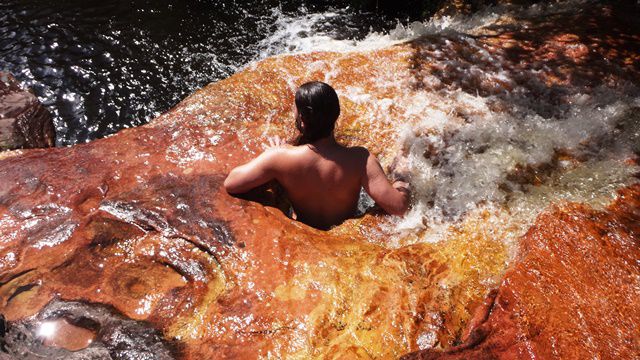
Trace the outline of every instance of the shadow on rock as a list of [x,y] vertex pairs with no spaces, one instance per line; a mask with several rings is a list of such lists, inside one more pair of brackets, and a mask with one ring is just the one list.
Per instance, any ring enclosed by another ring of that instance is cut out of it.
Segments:
[[0,351],[13,358],[30,359],[69,359],[78,360],[101,359],[173,359],[177,353],[175,347],[164,340],[159,332],[143,322],[128,319],[118,314],[112,308],[102,305],[54,300],[31,319],[14,322],[4,322],[4,332],[0,338]]

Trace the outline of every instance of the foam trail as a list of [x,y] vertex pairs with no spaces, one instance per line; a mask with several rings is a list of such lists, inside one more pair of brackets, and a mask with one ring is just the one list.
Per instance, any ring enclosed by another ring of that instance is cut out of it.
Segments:
[[405,22],[397,21],[396,25],[392,30],[382,32],[372,31],[362,39],[338,39],[322,24],[339,19],[348,20],[349,14],[349,9],[338,9],[333,11],[317,12],[307,12],[304,8],[301,14],[295,15],[284,13],[277,7],[272,10],[275,21],[275,29],[258,44],[259,52],[255,60],[261,60],[270,56],[293,54],[321,51],[343,52],[376,50],[428,35],[461,33],[466,34],[472,34],[485,27],[500,22],[504,23],[510,21],[515,13],[530,17],[544,15],[578,7],[587,6],[594,1],[582,0],[573,0],[562,3],[535,4],[527,8],[513,5],[502,5],[489,7],[470,16],[446,16],[428,19],[423,21]]
[[[394,97],[389,99],[375,98],[357,84],[339,91],[339,95],[363,109],[362,117],[373,130],[391,128],[398,140],[395,144],[386,143],[384,147],[403,155],[408,163],[414,194],[412,210],[405,216],[391,220],[379,240],[392,247],[423,241],[431,242],[445,240],[457,226],[481,217],[488,228],[495,228],[495,237],[510,244],[525,232],[538,215],[552,204],[564,201],[580,202],[602,207],[615,198],[616,189],[637,182],[638,167],[631,162],[640,145],[640,122],[636,114],[640,104],[640,92],[635,84],[626,81],[594,87],[570,84],[550,86],[544,68],[519,68],[502,48],[492,49],[476,36],[492,32],[495,26],[519,27],[528,20],[538,21],[557,13],[571,12],[594,4],[588,1],[570,1],[565,3],[541,4],[525,8],[510,6],[491,7],[470,17],[447,17],[397,26],[386,34],[373,32],[360,41],[333,39],[329,34],[318,29],[318,24],[339,16],[337,12],[310,14],[299,17],[278,15],[277,30],[261,43],[261,57],[315,51],[351,52],[378,49],[421,37],[419,58],[427,59],[430,69],[442,69],[418,74],[420,84],[416,87],[416,72],[376,71],[377,86],[389,88]],[[341,71],[333,64],[322,64],[328,82]],[[383,161],[388,165],[395,154],[382,153]],[[578,44],[571,47],[579,50],[582,45]]]

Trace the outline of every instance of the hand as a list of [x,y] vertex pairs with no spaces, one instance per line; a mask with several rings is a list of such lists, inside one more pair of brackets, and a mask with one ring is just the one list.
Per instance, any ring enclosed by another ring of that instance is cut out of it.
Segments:
[[283,146],[287,144],[285,140],[276,135],[268,138],[268,142],[262,144],[263,150],[267,150]]
[[391,165],[388,170],[390,171],[391,177],[394,181],[399,181],[407,183],[410,177],[409,161],[408,158],[400,155],[398,155],[393,161]]
[[401,180],[397,180],[393,182],[392,187],[395,189],[408,195],[411,193],[410,186],[411,185],[407,182]]

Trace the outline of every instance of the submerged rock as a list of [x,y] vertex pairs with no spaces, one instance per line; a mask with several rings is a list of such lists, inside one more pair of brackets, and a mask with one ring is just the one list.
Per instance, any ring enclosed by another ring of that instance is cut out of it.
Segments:
[[506,273],[498,290],[488,298],[487,306],[479,309],[477,320],[468,330],[462,344],[443,351],[428,350],[404,356],[403,360],[418,359],[455,359],[588,358],[599,356],[603,358],[634,359],[640,356],[638,325],[640,321],[640,263],[640,185],[623,191],[620,199],[604,213],[577,205],[558,208],[543,215],[522,239],[520,254],[513,267]]
[[[270,58],[227,79],[205,87],[150,124],[75,147],[20,151],[0,159],[0,310],[8,324],[1,351],[11,354],[29,352],[54,357],[73,355],[119,358],[392,358],[420,350],[411,357],[474,356],[516,358],[533,343],[535,356],[551,356],[555,345],[559,354],[638,356],[637,318],[638,230],[640,191],[632,175],[638,169],[628,150],[639,139],[633,102],[618,104],[624,96],[636,96],[638,47],[637,10],[607,6],[580,12],[558,12],[519,19],[512,16],[468,34],[447,32],[369,52],[303,54]],[[293,135],[292,98],[297,85],[312,79],[328,80],[339,92],[343,107],[337,137],[347,144],[367,145],[387,165],[404,147],[396,138],[402,133],[418,139],[409,150],[415,161],[416,201],[412,224],[372,213],[324,232],[289,219],[277,208],[228,196],[221,187],[228,170],[256,155],[267,135]],[[38,340],[36,327],[54,320],[78,342],[57,333]],[[516,213],[516,205],[534,219],[558,198],[589,204],[562,203],[542,213],[533,226]],[[573,116],[575,102],[595,107],[562,128],[561,116]],[[426,214],[438,213],[446,229],[438,239],[423,236],[439,226]],[[441,173],[442,184],[417,176],[420,171]],[[484,157],[488,160],[457,169],[462,160]],[[613,205],[607,205],[619,188],[626,188]],[[515,153],[514,167],[499,162]],[[459,177],[477,168],[477,178]],[[631,26],[605,26],[617,21]],[[477,197],[470,190],[494,196]],[[435,351],[459,345],[451,351]]]
[[55,131],[51,115],[32,93],[21,88],[16,79],[8,73],[0,72],[0,150],[27,148],[32,148],[51,147],[55,145]]
[[174,359],[171,346],[163,340],[160,333],[145,323],[124,318],[105,306],[53,300],[35,316],[29,320],[16,323],[9,323],[0,341],[3,352],[15,358],[28,359],[75,359],[79,360],[98,359],[130,359],[134,358],[153,359]]

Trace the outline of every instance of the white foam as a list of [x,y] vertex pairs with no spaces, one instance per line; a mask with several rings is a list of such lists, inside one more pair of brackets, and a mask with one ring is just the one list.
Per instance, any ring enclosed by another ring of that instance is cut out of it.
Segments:
[[[399,140],[396,144],[385,144],[389,157],[401,151],[408,160],[414,194],[412,210],[402,218],[393,218],[386,230],[398,236],[383,236],[385,244],[399,246],[406,244],[406,234],[421,234],[416,241],[440,241],[448,235],[450,227],[486,210],[493,215],[486,219],[487,225],[508,229],[502,240],[508,242],[523,234],[539,214],[551,204],[565,201],[580,202],[599,207],[609,204],[618,188],[637,182],[638,167],[629,163],[640,143],[640,122],[635,114],[640,104],[640,94],[635,84],[620,82],[615,86],[584,90],[569,85],[561,92],[543,82],[534,69],[522,72],[506,66],[509,60],[501,51],[490,52],[471,35],[491,25],[508,23],[519,26],[515,18],[540,17],[589,5],[590,1],[577,0],[560,3],[535,5],[527,8],[504,6],[489,8],[470,17],[447,17],[408,24],[400,23],[388,33],[372,33],[360,41],[334,39],[314,26],[342,14],[338,12],[317,13],[296,17],[278,13],[277,30],[260,44],[262,51],[260,57],[316,51],[350,52],[383,48],[424,35],[433,35],[434,42],[423,44],[433,68],[447,69],[449,78],[428,73],[422,77],[423,88],[416,89],[410,85],[417,80],[410,70],[375,69],[377,94],[392,93],[394,98],[379,98],[355,84],[339,91],[340,97],[358,105],[363,112],[361,118],[375,137],[391,130]],[[316,70],[321,69],[328,83],[342,71],[331,62],[310,65]],[[526,174],[526,167],[548,170]],[[558,160],[558,153],[566,154],[574,160]],[[503,110],[493,110],[496,103],[503,105]],[[383,162],[390,163],[391,158],[383,158]],[[538,176],[534,180],[521,177]],[[462,47],[465,57],[459,55]]]
[[284,13],[278,8],[272,9],[275,19],[276,30],[261,41],[258,47],[260,51],[257,60],[276,55],[325,51],[342,52],[375,50],[417,38],[426,35],[459,33],[468,34],[473,33],[487,26],[502,21],[507,21],[516,13],[521,16],[529,17],[569,10],[585,6],[594,1],[582,0],[572,0],[559,3],[537,4],[527,7],[504,5],[489,7],[470,16],[461,15],[432,18],[423,21],[405,22],[398,21],[396,27],[387,32],[378,32],[372,31],[362,40],[348,39],[338,40],[318,26],[332,19],[346,16],[349,9],[311,13],[305,12],[301,15],[293,15]]

